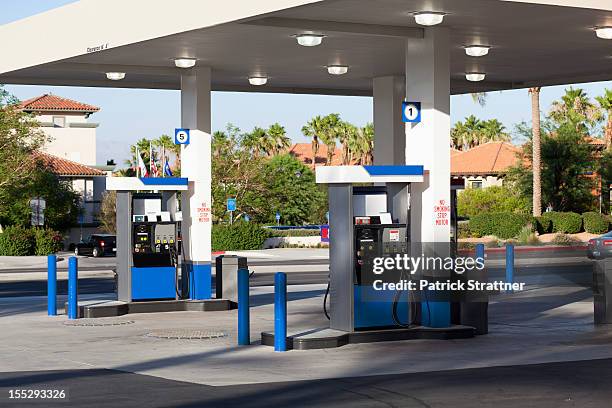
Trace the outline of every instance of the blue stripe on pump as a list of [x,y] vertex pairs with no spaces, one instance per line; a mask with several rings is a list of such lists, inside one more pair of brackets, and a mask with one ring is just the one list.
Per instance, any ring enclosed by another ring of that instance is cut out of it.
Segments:
[[380,166],[363,166],[368,173],[372,176],[388,176],[401,175],[405,176],[410,175],[414,175],[416,176],[424,174],[424,166],[420,165],[408,165],[404,166],[398,165],[384,165]]
[[144,185],[188,185],[188,179],[186,178],[169,177],[165,178],[151,177],[146,177],[144,178],[140,178]]

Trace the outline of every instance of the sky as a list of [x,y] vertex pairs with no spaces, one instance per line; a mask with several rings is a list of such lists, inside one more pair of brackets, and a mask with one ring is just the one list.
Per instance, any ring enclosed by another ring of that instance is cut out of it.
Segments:
[[[180,91],[17,85],[8,85],[4,88],[21,100],[49,93],[98,106],[102,109],[89,119],[100,124],[97,130],[97,164],[105,164],[106,160],[113,159],[121,165],[128,156],[129,146],[141,138],[155,138],[162,134],[173,134],[174,129],[180,125]],[[302,127],[312,116],[338,112],[344,120],[360,126],[372,121],[372,97],[353,97],[310,95],[266,94],[235,92],[212,92],[212,130],[223,130],[227,123],[232,123],[243,131],[250,131],[254,126],[267,127],[275,121],[286,127],[287,133],[295,143],[308,141],[301,133]],[[451,124],[470,115],[483,119],[495,118],[501,121],[510,133],[514,132],[515,125],[523,121],[530,121],[530,99],[526,89],[487,93],[486,105],[482,107],[473,101],[470,95],[451,96]],[[0,24],[4,24],[73,2],[75,0],[0,0]],[[541,106],[543,113],[547,113],[552,102],[563,95],[566,86],[544,87],[541,94]],[[592,97],[602,94],[605,88],[612,88],[612,81],[573,85],[582,88]]]

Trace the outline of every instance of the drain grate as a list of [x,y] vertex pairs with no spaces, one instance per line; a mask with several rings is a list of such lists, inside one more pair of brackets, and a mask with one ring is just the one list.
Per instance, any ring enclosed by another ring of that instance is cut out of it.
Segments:
[[168,339],[196,339],[200,340],[215,339],[220,338],[227,337],[227,334],[223,332],[195,329],[165,329],[161,330],[155,330],[145,335],[149,337]]
[[91,319],[77,319],[79,320],[67,321],[62,324],[68,326],[91,327],[121,326],[136,323],[131,320],[113,320]]

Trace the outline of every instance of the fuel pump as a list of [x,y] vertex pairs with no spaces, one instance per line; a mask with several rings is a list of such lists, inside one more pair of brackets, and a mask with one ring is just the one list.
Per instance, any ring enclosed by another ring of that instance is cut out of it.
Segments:
[[111,177],[106,182],[107,190],[116,191],[117,241],[117,270],[118,282],[117,299],[124,302],[155,300],[176,300],[184,297],[179,295],[178,284],[181,270],[179,258],[180,250],[180,235],[182,216],[179,206],[178,193],[188,190],[188,180],[184,178],[155,178]]

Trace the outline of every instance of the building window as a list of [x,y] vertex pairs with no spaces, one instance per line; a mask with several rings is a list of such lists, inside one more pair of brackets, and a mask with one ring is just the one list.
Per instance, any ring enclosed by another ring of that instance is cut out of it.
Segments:
[[481,181],[473,181],[470,183],[470,187],[474,189],[481,189],[483,186],[483,182]]
[[60,127],[64,128],[66,124],[66,117],[64,116],[53,116],[53,123],[54,127]]

